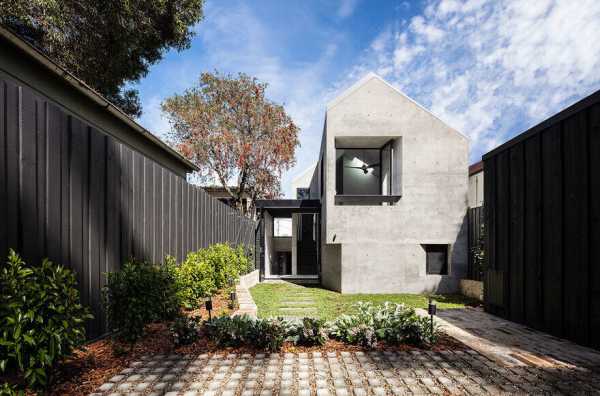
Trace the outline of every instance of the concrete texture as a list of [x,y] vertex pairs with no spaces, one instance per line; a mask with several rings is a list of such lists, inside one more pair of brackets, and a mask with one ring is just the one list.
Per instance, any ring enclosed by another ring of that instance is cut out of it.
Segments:
[[[325,286],[344,293],[453,292],[458,291],[458,282],[467,272],[467,231],[465,218],[467,207],[468,177],[468,141],[466,137],[449,127],[426,110],[376,76],[371,74],[334,100],[327,108],[322,147],[324,193],[322,197],[322,281]],[[403,195],[394,205],[339,205],[334,204],[336,169],[336,141],[345,147],[354,142],[355,147],[375,147],[382,142],[394,139],[394,161],[392,193]],[[449,244],[449,273],[445,276],[426,274],[425,253],[421,244]],[[320,177],[319,166],[313,175]]]
[[257,269],[245,275],[242,275],[239,280],[239,284],[240,286],[248,289],[254,286],[259,283],[260,279],[260,274],[259,276],[260,271]]
[[237,310],[233,314],[233,316],[242,315],[247,315],[253,317],[257,317],[257,313],[258,309],[249,291],[249,287],[246,286],[241,284],[236,285],[236,295],[238,300],[239,306]]
[[484,192],[484,172],[483,170],[469,176],[468,204],[472,208],[476,207],[483,206]]
[[460,292],[462,295],[479,300],[479,301],[483,301],[483,281],[478,281],[466,279],[461,279],[459,284]]

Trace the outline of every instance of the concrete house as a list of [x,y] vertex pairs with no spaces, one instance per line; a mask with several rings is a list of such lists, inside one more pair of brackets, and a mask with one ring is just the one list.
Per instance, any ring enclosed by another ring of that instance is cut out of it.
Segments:
[[319,282],[325,287],[345,293],[450,292],[457,290],[459,279],[465,275],[467,263],[467,234],[465,218],[467,207],[468,179],[468,139],[376,75],[370,73],[327,105],[320,155],[308,187],[309,199],[258,201],[257,206],[260,213],[259,256],[262,279],[284,278],[306,282]]

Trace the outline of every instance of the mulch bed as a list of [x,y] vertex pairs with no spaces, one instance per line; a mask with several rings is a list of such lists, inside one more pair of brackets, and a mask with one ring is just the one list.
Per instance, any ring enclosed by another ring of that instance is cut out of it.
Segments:
[[[185,346],[175,346],[170,335],[168,323],[155,323],[147,326],[145,336],[132,347],[128,344],[112,338],[101,339],[86,345],[85,350],[75,352],[74,356],[66,360],[60,367],[53,382],[49,395],[86,395],[93,392],[108,379],[117,374],[144,355],[163,354],[239,353],[248,353],[253,354],[264,351],[251,347],[227,348],[219,347],[203,336],[195,343]],[[325,345],[314,347],[297,346],[290,342],[285,343],[281,353],[317,352],[366,351],[362,347],[346,344],[330,339]],[[442,335],[438,343],[428,350],[438,351],[445,350],[468,350],[466,346],[450,336]],[[227,294],[225,292],[213,297],[213,314],[219,315],[229,313]],[[407,345],[390,346],[380,343],[374,350],[400,351],[423,350],[423,348]],[[208,320],[208,313],[203,307],[187,313]],[[0,376],[0,383],[13,379]],[[32,391],[26,395],[35,395]]]

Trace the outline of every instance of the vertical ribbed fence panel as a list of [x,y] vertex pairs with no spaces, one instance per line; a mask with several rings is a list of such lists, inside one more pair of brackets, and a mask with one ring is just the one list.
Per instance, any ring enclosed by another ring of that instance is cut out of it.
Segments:
[[122,262],[130,258],[160,263],[167,254],[182,260],[188,252],[216,242],[227,242],[233,245],[243,244],[254,249],[255,222],[208,195],[202,188],[188,184],[183,178],[77,117],[28,88],[0,73],[0,255],[4,261],[9,249],[15,249],[26,261],[37,263],[44,257],[73,269],[77,277],[83,303],[91,307],[95,317],[88,327],[90,337],[101,335],[105,330],[105,319],[101,304],[101,289],[104,285],[106,272],[118,270]]
[[600,342],[597,336],[600,332],[600,255],[597,248],[600,244],[600,90],[522,134],[484,156],[485,168],[485,196],[487,230],[487,272],[485,278],[485,305],[487,310],[507,318],[573,341],[600,349]]

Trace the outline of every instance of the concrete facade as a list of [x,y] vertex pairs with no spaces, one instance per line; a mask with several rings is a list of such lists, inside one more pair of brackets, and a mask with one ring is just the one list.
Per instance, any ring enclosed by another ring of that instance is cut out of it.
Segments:
[[299,199],[297,196],[297,188],[309,188],[316,168],[318,163],[314,163],[303,171],[298,175],[292,179],[292,198]]
[[[467,228],[465,218],[467,207],[468,177],[468,139],[445,124],[419,105],[374,74],[369,74],[327,106],[320,158],[311,183],[311,198],[320,198],[322,207],[321,281],[323,285],[343,293],[454,292],[458,290],[459,279],[467,273]],[[336,146],[378,148],[392,139],[394,148],[391,191],[382,188],[381,195],[398,194],[402,197],[394,203],[358,203],[339,205],[336,201]],[[426,274],[425,244],[448,245],[448,275],[430,275]]]

